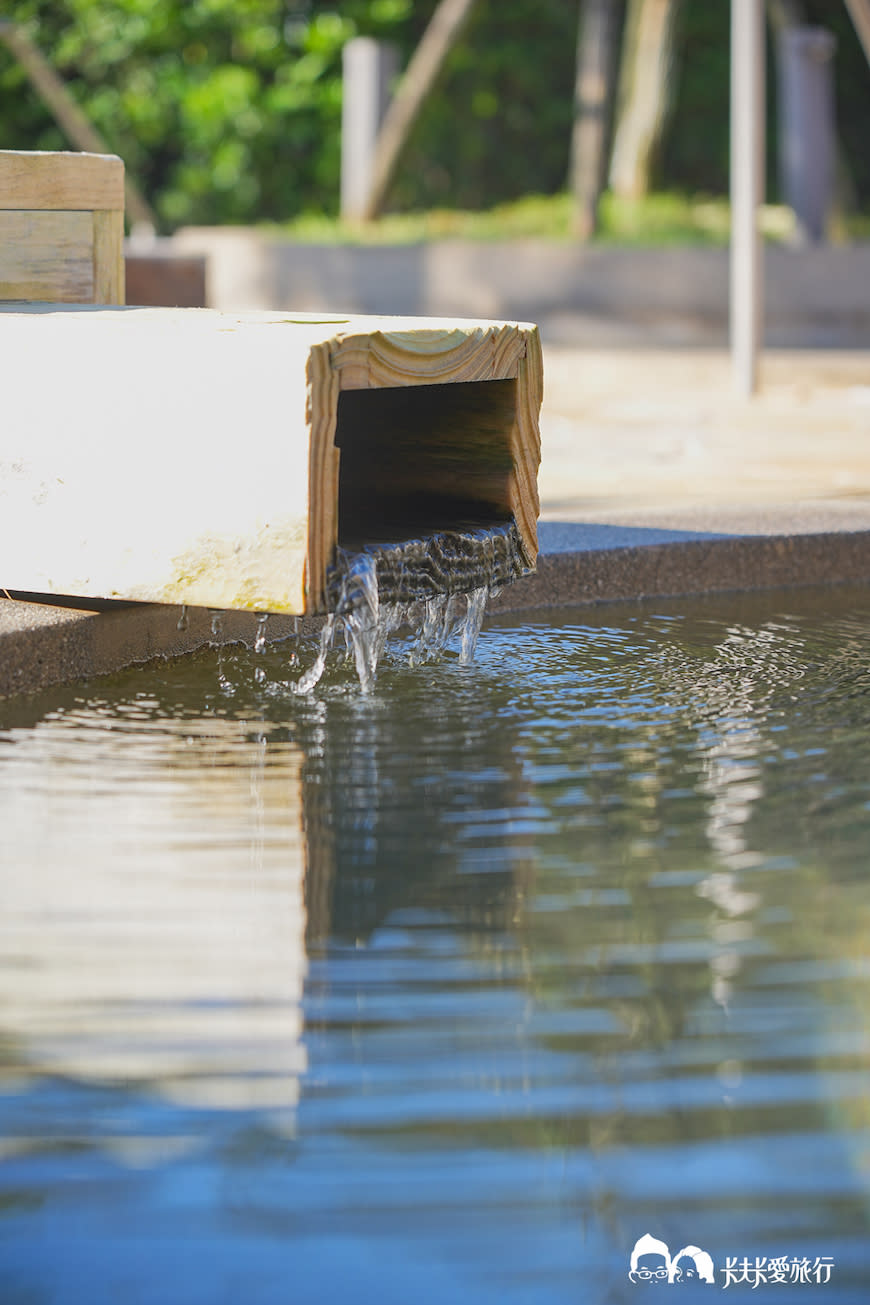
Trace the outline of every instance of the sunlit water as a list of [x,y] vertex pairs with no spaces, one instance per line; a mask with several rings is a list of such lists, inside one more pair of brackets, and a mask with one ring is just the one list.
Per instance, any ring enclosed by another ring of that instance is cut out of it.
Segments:
[[408,640],[388,644],[372,692],[362,694],[353,664],[334,664],[309,695],[288,690],[289,646],[216,651],[0,706],[0,1303],[123,1302],[248,1305],[308,1302],[623,1303],[653,1289],[629,1280],[631,1250],[641,1235],[706,1249],[716,1266],[714,1285],[662,1284],[659,1297],[858,1302],[870,1297],[870,892],[870,594],[860,591],[589,610],[485,625],[472,666],[454,650],[410,667]]

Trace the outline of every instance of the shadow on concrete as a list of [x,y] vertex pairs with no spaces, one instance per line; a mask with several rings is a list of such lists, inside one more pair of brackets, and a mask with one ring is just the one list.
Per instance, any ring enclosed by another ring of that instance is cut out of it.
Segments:
[[560,521],[539,521],[538,526],[539,547],[542,555],[597,552],[617,549],[735,538],[732,534],[658,528],[636,527],[595,523]]

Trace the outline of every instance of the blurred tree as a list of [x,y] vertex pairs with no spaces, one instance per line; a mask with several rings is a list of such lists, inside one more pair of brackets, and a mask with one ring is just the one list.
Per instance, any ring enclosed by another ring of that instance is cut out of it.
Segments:
[[[14,0],[6,16],[20,24],[54,66],[109,147],[125,159],[157,213],[163,230],[185,223],[279,221],[306,211],[335,213],[339,205],[341,53],[344,41],[357,34],[394,41],[407,65],[436,9],[437,0],[65,0]],[[429,96],[411,132],[386,197],[388,207],[407,209],[440,206],[481,208],[527,194],[561,191],[569,174],[578,40],[578,0],[477,0],[463,33],[444,61],[439,93]],[[652,184],[687,191],[727,192],[728,126],[728,9],[726,1],[681,0],[672,36],[674,105],[650,174]],[[870,158],[863,139],[870,103],[870,75],[845,5],[839,0],[801,0],[809,22],[824,23],[837,35],[837,124],[861,204],[870,201]],[[0,147],[59,150],[69,144],[8,52],[0,46]],[[771,102],[771,147],[775,141],[775,104]],[[774,148],[770,192],[776,184]]]
[[368,220],[376,217],[384,205],[387,192],[409,138],[427,98],[431,94],[451,52],[456,46],[476,0],[440,0],[438,5],[396,89],[380,131],[374,157],[372,187],[364,215]]
[[574,198],[574,230],[581,240],[587,240],[596,232],[598,218],[598,206],[606,171],[606,150],[608,141],[613,90],[614,54],[621,13],[621,0],[581,0],[575,91],[575,114],[571,146],[571,187]]
[[[388,205],[402,210],[442,205],[477,209],[532,193],[552,193],[563,189],[568,173],[572,124],[578,6],[561,0],[478,0],[459,42],[447,59],[438,94],[430,97],[414,129],[388,195]],[[414,23],[419,33],[434,8],[433,0],[419,0],[414,6]]]
[[806,16],[800,0],[767,0],[767,10],[770,21],[775,30],[796,26],[806,22]]
[[848,10],[857,35],[867,58],[870,63],[870,5],[867,0],[845,0],[846,6]]
[[620,104],[614,139],[609,178],[611,189],[619,196],[630,199],[639,198],[648,192],[670,101],[671,72],[673,64],[673,36],[678,0],[629,0],[623,47],[620,81]]
[[[681,0],[674,35],[673,102],[658,161],[653,168],[652,185],[698,193],[728,194],[729,4],[709,4],[701,0]],[[845,5],[839,0],[792,0],[778,0],[792,13],[799,10],[806,23],[828,27],[837,38],[835,85],[837,130],[842,164],[843,200],[865,210],[870,202],[870,157],[864,143],[870,104],[870,79],[867,62]],[[773,41],[768,48],[768,165],[767,194],[773,201],[779,198],[778,155],[778,113]]]
[[[141,181],[165,227],[195,221],[248,221],[259,217],[280,219],[305,207],[330,209],[337,193],[341,91],[340,54],[344,42],[358,31],[377,36],[388,33],[407,17],[411,0],[347,0],[339,6],[312,0],[140,0],[69,0],[63,8],[47,0],[19,0],[13,16],[50,60],[110,147],[121,155]],[[20,67],[0,54],[0,140],[6,148],[66,148],[62,133],[28,85]]]
[[[61,128],[70,144],[77,150],[100,154],[109,152],[106,143],[80,108],[51,64],[30,40],[22,28],[7,20],[0,19],[0,38],[26,74],[31,88],[36,92]],[[127,167],[125,171],[125,209],[132,223],[153,230],[156,225],[155,217]]]

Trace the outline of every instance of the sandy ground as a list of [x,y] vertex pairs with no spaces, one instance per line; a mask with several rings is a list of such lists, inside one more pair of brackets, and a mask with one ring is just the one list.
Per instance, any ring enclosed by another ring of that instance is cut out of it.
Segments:
[[870,528],[870,353],[779,351],[763,357],[760,393],[749,402],[736,396],[727,352],[699,348],[603,350],[546,346],[540,485],[543,520],[582,521],[754,532]]

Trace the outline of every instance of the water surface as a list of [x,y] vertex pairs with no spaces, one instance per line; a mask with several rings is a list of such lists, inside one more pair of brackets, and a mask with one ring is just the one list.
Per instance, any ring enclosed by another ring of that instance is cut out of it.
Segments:
[[401,641],[387,650],[373,693],[361,695],[352,666],[332,666],[311,696],[290,693],[292,647],[215,651],[0,705],[0,1300],[3,1304],[296,1302],[621,1303],[653,1289],[628,1281],[630,1251],[642,1234],[707,1250],[717,1267],[714,1285],[664,1284],[665,1295],[859,1303],[870,1295],[870,901],[866,885],[870,822],[870,594],[848,590],[619,607],[488,621],[470,667],[453,652],[411,669]]

